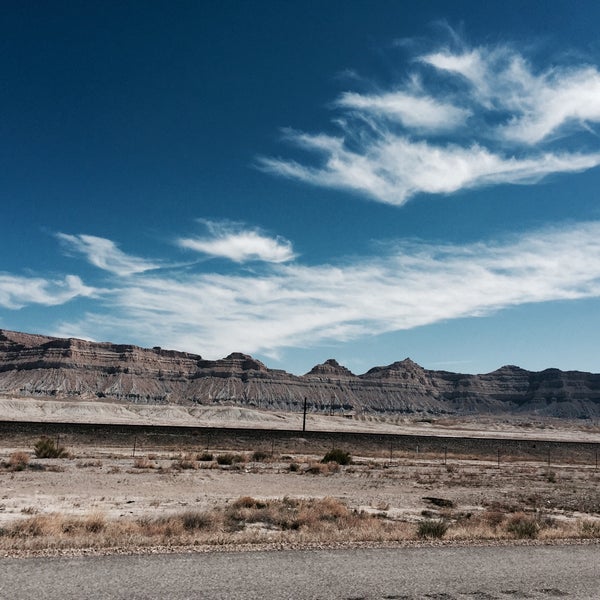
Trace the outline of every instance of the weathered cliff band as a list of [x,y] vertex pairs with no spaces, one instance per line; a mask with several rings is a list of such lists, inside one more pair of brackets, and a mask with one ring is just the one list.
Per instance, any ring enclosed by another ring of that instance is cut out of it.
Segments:
[[268,368],[258,360],[240,353],[234,353],[221,360],[205,360],[194,354],[169,350],[58,338],[0,330],[0,393],[24,396],[83,399],[109,399],[138,403],[165,404],[234,404],[300,412],[306,397],[310,411],[345,413],[378,413],[439,415],[491,413],[520,413],[570,418],[595,418],[600,416],[600,375],[576,371],[564,372],[554,368],[534,373],[508,365],[488,374],[470,375],[424,369],[409,359],[381,367],[376,367],[361,375],[355,375],[332,359],[299,376]]

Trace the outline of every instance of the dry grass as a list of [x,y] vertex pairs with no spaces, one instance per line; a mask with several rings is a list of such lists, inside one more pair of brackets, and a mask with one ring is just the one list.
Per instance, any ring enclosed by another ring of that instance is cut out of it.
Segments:
[[136,469],[154,469],[157,465],[152,461],[151,461],[146,457],[141,456],[134,458],[133,467]]
[[444,537],[450,540],[507,540],[517,538],[559,539],[563,538],[600,539],[600,520],[557,522],[537,514],[514,513],[508,514],[488,510],[476,515],[447,512],[439,518],[422,520],[416,523],[389,518],[385,511],[373,514],[350,508],[346,503],[334,498],[301,498],[259,499],[245,495],[232,503],[205,510],[189,510],[166,514],[149,514],[143,517],[109,520],[101,511],[78,517],[55,514],[34,514],[0,527],[0,550],[38,550],[50,548],[70,548],[141,547],[157,545],[207,545],[274,542],[286,543],[385,542]]

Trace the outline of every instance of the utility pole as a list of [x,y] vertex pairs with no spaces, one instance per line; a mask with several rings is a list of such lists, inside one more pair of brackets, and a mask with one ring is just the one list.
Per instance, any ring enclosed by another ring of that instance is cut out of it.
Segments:
[[305,432],[306,430],[306,423],[307,403],[307,397],[304,398],[303,415],[303,424],[302,431]]

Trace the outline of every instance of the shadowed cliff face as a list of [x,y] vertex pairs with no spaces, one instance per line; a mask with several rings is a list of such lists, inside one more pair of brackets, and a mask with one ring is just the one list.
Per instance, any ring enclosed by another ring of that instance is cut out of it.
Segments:
[[310,411],[333,412],[445,415],[461,415],[483,413],[517,413],[572,418],[595,418],[600,416],[600,375],[575,371],[565,372],[555,369],[532,373],[511,365],[488,374],[468,375],[424,369],[409,359],[373,369],[362,375],[356,375],[332,359],[316,366],[303,376],[296,376],[281,370],[268,369],[264,364],[248,355],[233,353],[223,359],[212,361],[193,354],[161,349],[57,338],[0,330],[0,392],[12,395],[80,399],[103,399],[152,404],[203,404],[224,403],[292,411],[300,411],[306,397]]

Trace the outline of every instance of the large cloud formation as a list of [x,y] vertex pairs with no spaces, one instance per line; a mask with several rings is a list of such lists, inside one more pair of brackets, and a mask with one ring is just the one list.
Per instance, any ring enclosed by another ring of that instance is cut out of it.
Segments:
[[344,113],[336,116],[337,134],[285,130],[284,139],[316,156],[315,160],[307,163],[285,158],[261,157],[258,165],[268,172],[320,186],[349,190],[384,203],[400,205],[419,193],[444,194],[495,184],[532,184],[551,174],[583,171],[600,165],[600,152],[573,148],[574,135],[600,122],[600,73],[596,66],[581,64],[535,70],[522,54],[508,46],[445,49],[414,57],[405,84],[393,89],[367,93],[347,91],[338,98],[334,105]]
[[[353,260],[352,264],[326,264],[307,266],[296,264],[266,264],[264,269],[241,274],[195,273],[186,268],[177,268],[116,274],[118,268],[111,263],[102,266],[107,276],[94,309],[82,318],[63,323],[54,333],[100,339],[113,339],[115,335],[149,345],[157,342],[217,358],[234,350],[276,355],[279,349],[296,346],[313,346],[323,342],[349,340],[360,336],[408,329],[453,318],[485,315],[506,307],[545,301],[600,297],[600,222],[589,222],[562,228],[547,229],[500,241],[459,246],[418,243],[400,243],[379,256]],[[64,297],[65,301],[82,290],[76,288]],[[3,293],[3,282],[0,278],[0,301]]]

